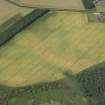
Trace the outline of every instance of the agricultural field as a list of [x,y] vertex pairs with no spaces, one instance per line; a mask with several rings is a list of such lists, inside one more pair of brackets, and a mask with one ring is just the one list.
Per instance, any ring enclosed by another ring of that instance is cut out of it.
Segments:
[[5,22],[12,18],[14,16],[18,14],[21,14],[21,16],[24,16],[32,11],[34,9],[28,9],[24,8],[26,9],[18,7],[10,3],[5,0],[1,0],[0,3],[0,13],[1,11],[0,16],[0,26]]
[[[84,10],[85,9],[83,4],[82,0],[21,0],[19,1],[15,0],[11,0],[12,2],[21,6],[37,7],[42,8],[50,8],[54,9],[53,8],[60,9],[64,9],[79,10]],[[61,5],[58,5],[59,4]]]
[[1,87],[0,85],[0,104],[2,105],[6,104],[11,105],[71,105],[69,104],[76,105],[89,105],[88,102],[80,90],[79,86],[76,81],[73,75],[65,73],[67,74],[65,74],[67,77],[61,80],[47,83],[43,83],[36,85],[29,85],[24,87],[14,88],[7,87],[2,85]]
[[65,71],[70,72],[72,71],[75,74],[93,65],[104,61],[105,57],[105,48],[104,46],[105,42],[104,38],[105,34],[104,28],[105,24],[101,23],[88,23],[86,14],[81,13],[65,12],[61,12],[57,11],[59,12],[50,12],[35,22],[27,28],[18,34],[11,40],[0,48],[0,83],[4,85],[16,87],[18,86],[22,86],[30,84],[36,84],[42,82],[54,81],[57,80],[62,79],[66,76],[63,74]]
[[[14,35],[14,32],[15,34],[18,29],[19,31],[19,27],[16,29],[14,25],[16,25],[17,21],[19,25],[19,21],[23,19],[23,17],[28,15],[29,14],[34,10],[32,9],[25,9],[14,5],[5,0],[1,0],[0,5],[0,45],[4,43],[6,41],[11,37]],[[11,32],[10,31],[8,32],[8,30],[15,30]],[[8,35],[6,34],[8,33]]]

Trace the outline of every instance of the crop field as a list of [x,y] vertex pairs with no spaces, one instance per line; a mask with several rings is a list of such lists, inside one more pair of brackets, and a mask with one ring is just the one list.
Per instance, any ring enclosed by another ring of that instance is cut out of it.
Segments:
[[[84,10],[84,8],[82,0],[24,0],[18,1],[10,0],[13,1],[15,3],[20,5],[20,6],[24,5],[25,6],[37,7],[44,8],[50,8],[65,9],[69,9],[74,10],[72,9],[79,10]],[[58,5],[59,4],[61,5]]]
[[72,105],[89,105],[88,102],[81,92],[78,84],[75,80],[74,76],[70,74],[67,73],[65,74],[67,77],[58,81],[43,83],[36,85],[27,85],[29,86],[15,88],[11,87],[7,87],[3,85],[0,85],[0,104],[2,105],[6,104],[11,105],[42,105],[70,105],[72,102]]
[[0,48],[0,84],[2,84],[15,87],[17,86],[21,86],[31,84],[36,84],[41,82],[52,81],[61,79],[65,77],[64,73],[65,71],[70,72],[72,71],[75,74],[93,65],[104,61],[105,59],[105,46],[104,48],[105,41],[104,36],[105,38],[105,24],[103,23],[88,23],[88,20],[86,14],[81,13],[65,12],[61,12],[57,11],[59,12],[50,12],[35,22],[27,28],[18,34],[12,39],[7,43],[1,47]]
[[24,8],[26,9],[18,7],[10,3],[5,0],[1,0],[0,3],[0,26],[5,22],[12,18],[13,17],[18,14],[21,14],[21,16],[24,16],[32,11],[34,9],[28,9]]

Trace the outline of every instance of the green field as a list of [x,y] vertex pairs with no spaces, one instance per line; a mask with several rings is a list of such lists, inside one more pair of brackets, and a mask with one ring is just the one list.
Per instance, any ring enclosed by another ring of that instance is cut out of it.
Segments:
[[43,83],[36,85],[30,85],[23,87],[16,88],[12,88],[1,85],[0,86],[0,105],[89,105],[87,100],[83,95],[79,87],[79,85],[76,81],[76,80],[73,75],[66,73],[65,74],[66,78],[62,79],[58,81]]
[[105,46],[104,48],[105,41],[104,36],[105,38],[105,24],[101,23],[88,23],[88,20],[86,14],[81,13],[63,12],[49,12],[48,14],[36,21],[31,25],[23,31],[18,34],[11,40],[0,48],[0,83],[4,85],[13,86],[19,86],[31,84],[36,84],[42,82],[57,80],[61,79],[65,77],[63,74],[66,71],[72,71],[73,73],[77,73],[81,71],[86,68],[103,61],[105,60]]

